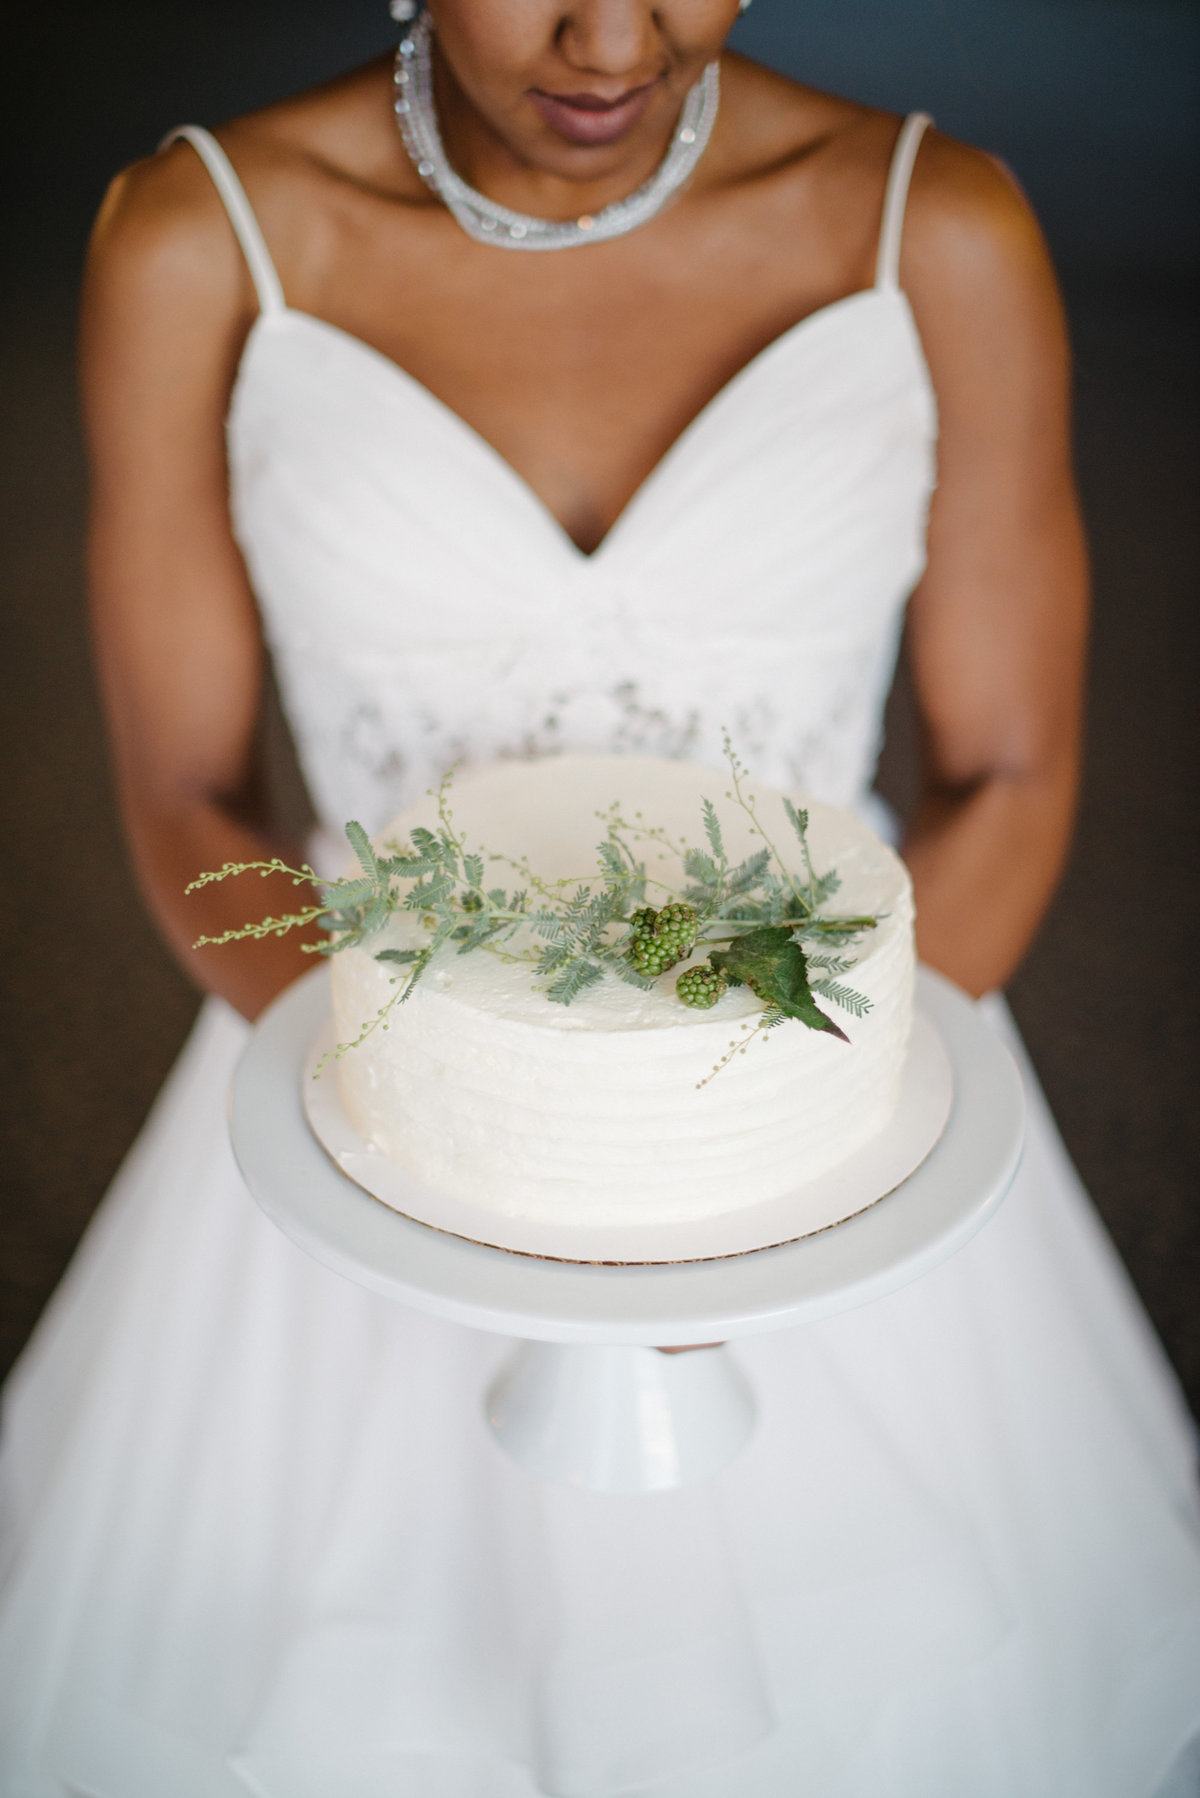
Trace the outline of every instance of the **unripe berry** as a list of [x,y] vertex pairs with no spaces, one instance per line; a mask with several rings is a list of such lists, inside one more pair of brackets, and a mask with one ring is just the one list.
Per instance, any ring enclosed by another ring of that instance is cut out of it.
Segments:
[[691,906],[676,902],[664,907],[658,914],[655,926],[655,936],[670,943],[680,956],[689,952],[696,942],[698,933],[698,915]]
[[693,907],[680,903],[674,903],[656,912],[647,906],[632,913],[629,924],[632,939],[626,952],[630,964],[643,976],[654,977],[666,971],[687,955],[695,944],[698,932],[698,917]]
[[677,995],[684,1004],[700,1009],[708,1009],[715,1005],[720,997],[728,990],[726,981],[711,967],[698,966],[687,970],[680,975],[676,983]]
[[681,958],[670,945],[654,936],[634,943],[628,952],[629,961],[639,973],[649,977],[657,976],[676,964]]

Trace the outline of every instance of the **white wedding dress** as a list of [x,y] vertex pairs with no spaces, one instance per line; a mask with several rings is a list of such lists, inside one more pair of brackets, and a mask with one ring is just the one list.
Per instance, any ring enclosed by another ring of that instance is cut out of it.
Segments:
[[[6,1798],[591,1798],[1139,1798],[1192,1791],[1187,1748],[1200,1728],[1200,1543],[1190,1427],[1162,1354],[1064,1153],[1032,1077],[1025,1165],[997,1219],[946,1266],[886,1300],[824,1323],[736,1344],[763,1408],[752,1446],[710,1486],[651,1497],[606,1497],[538,1484],[504,1460],[483,1422],[480,1395],[506,1344],[393,1306],[312,1263],[257,1212],[237,1175],[225,1132],[226,1089],[247,1027],[211,1001],[9,1385],[3,1452],[5,1555],[0,1621],[0,1789]],[[664,459],[595,554],[583,556],[502,458],[404,371],[338,328],[288,308],[245,197],[211,138],[190,133],[224,196],[261,298],[228,418],[233,511],[312,793],[327,832],[356,815],[374,827],[455,763],[574,750],[660,753],[720,765],[722,726],[762,778],[843,804],[866,804],[905,598],[920,573],[936,442],[935,398],[896,264],[916,120],[901,138],[885,214],[877,283],[791,328],[721,391]]]

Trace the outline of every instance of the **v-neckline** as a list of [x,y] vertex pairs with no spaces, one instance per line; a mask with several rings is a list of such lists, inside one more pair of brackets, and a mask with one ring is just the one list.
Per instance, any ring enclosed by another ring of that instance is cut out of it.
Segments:
[[683,427],[626,502],[593,550],[583,550],[531,484],[477,428],[400,364],[370,342],[320,316],[286,305],[259,312],[247,336],[236,384],[240,383],[245,364],[262,332],[278,321],[302,324],[349,346],[352,351],[384,369],[460,434],[473,453],[486,459],[521,497],[577,566],[585,569],[607,559],[616,540],[624,534],[631,516],[641,509],[647,497],[680,458],[697,435],[706,430],[713,416],[769,363],[820,324],[875,299],[886,298],[909,308],[901,288],[877,284],[855,291],[812,311],[774,338],[737,370]]

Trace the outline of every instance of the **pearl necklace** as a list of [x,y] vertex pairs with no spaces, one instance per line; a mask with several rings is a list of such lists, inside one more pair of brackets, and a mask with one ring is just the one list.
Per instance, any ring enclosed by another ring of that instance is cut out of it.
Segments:
[[692,175],[709,140],[719,103],[719,65],[712,61],[686,96],[670,146],[654,175],[632,194],[595,214],[559,222],[514,212],[470,187],[452,168],[445,153],[436,119],[432,71],[432,19],[425,13],[399,43],[395,61],[395,113],[406,151],[429,188],[442,199],[461,227],[475,240],[509,249],[548,250],[566,248],[623,235],[654,218]]

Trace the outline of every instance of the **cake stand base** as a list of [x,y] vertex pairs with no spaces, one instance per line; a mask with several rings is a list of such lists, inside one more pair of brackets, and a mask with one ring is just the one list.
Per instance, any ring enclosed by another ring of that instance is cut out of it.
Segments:
[[756,1425],[756,1404],[744,1376],[724,1347],[717,1344],[674,1355],[639,1346],[523,1342],[507,1360],[486,1396],[486,1414],[500,1447],[528,1472],[547,1480],[610,1493],[652,1492],[702,1482],[720,1471],[741,1451]]

